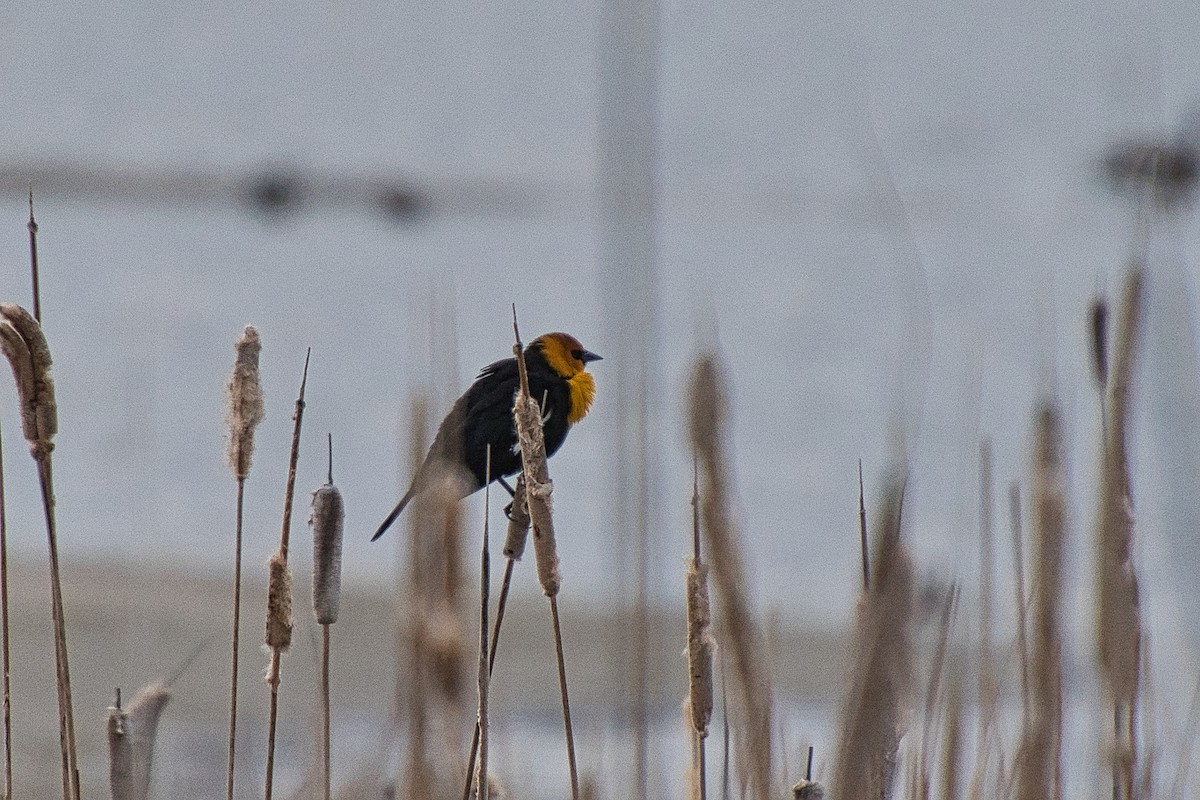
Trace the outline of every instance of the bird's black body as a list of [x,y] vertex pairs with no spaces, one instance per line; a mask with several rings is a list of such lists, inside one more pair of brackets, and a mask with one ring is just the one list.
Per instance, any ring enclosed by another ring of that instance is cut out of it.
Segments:
[[[458,497],[464,497],[483,487],[487,479],[490,444],[490,476],[493,481],[516,473],[522,469],[522,460],[512,413],[515,396],[519,388],[519,374],[516,358],[506,358],[485,367],[464,394],[457,400],[440,426],[427,455],[406,494],[379,527],[372,540],[380,537],[416,495],[444,480]],[[538,401],[543,411],[543,430],[547,457],[553,455],[564,442],[572,421],[586,413],[586,406],[576,414],[572,414],[572,394],[569,376],[564,376],[551,365],[543,351],[545,337],[539,337],[524,352],[531,397]],[[570,339],[576,348],[567,351],[582,365],[599,357],[579,347],[577,341]]]

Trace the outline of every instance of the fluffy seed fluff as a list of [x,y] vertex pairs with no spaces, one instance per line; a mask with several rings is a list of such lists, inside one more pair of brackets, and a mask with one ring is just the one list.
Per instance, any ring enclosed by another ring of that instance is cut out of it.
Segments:
[[689,666],[689,693],[691,720],[694,729],[702,737],[706,737],[714,706],[713,683],[713,652],[715,644],[711,631],[711,615],[707,580],[708,566],[694,560],[689,563],[686,577],[687,595],[687,650]]
[[547,598],[557,596],[562,585],[551,508],[551,495],[553,488],[548,472],[540,407],[528,394],[522,392],[517,395],[514,407],[514,416],[523,457],[528,509],[532,521],[535,557],[539,581]]
[[340,606],[341,571],[344,511],[342,496],[333,484],[324,484],[313,493],[309,520],[313,535],[313,608],[319,624],[334,624],[338,618]]
[[273,650],[284,651],[290,646],[293,627],[291,571],[286,560],[281,553],[277,552],[271,556],[269,563],[268,605],[266,624],[265,644]]
[[229,400],[227,419],[229,427],[229,440],[228,457],[231,470],[237,480],[244,480],[249,473],[253,451],[253,438],[254,430],[264,417],[264,399],[258,371],[261,342],[257,330],[252,326],[247,326],[235,344],[236,357],[232,375],[227,388]]

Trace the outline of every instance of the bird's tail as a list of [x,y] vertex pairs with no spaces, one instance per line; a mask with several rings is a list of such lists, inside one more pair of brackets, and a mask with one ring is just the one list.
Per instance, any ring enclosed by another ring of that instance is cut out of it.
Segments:
[[388,515],[380,525],[370,540],[372,541],[379,539],[395,521],[415,495],[415,488],[410,488],[408,492],[404,495],[392,511]]

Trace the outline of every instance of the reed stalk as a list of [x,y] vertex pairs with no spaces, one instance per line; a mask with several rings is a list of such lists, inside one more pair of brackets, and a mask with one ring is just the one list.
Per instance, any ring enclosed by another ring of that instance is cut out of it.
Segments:
[[244,502],[245,483],[252,465],[255,430],[264,417],[264,399],[259,376],[259,359],[261,351],[261,340],[254,326],[247,326],[234,345],[236,355],[232,375],[227,388],[228,402],[227,420],[229,431],[228,461],[237,485],[235,513],[235,546],[231,648],[230,705],[227,756],[226,798],[233,800],[235,771],[241,603]]
[[536,566],[540,584],[549,601],[554,636],[572,793],[573,800],[579,800],[580,794],[560,620],[557,598],[561,583],[551,504],[552,483],[548,471],[540,406],[530,395],[522,342],[513,305],[514,352],[520,377],[520,389],[515,399],[513,413],[521,449],[528,510],[531,521]]
[[709,562],[717,589],[723,634],[730,637],[734,668],[747,736],[744,751],[747,758],[750,797],[761,799],[771,796],[772,758],[772,692],[768,675],[759,657],[765,650],[747,598],[748,581],[743,563],[739,535],[730,510],[730,482],[726,471],[730,460],[725,449],[727,409],[724,389],[715,357],[707,354],[696,361],[690,384],[689,428],[691,443],[698,456],[702,486],[701,496],[702,526],[709,553]]
[[23,308],[13,304],[2,304],[0,308],[0,346],[11,365],[16,383],[21,411],[22,430],[37,467],[47,533],[56,665],[56,682],[59,708],[60,744],[64,798],[80,799],[80,789],[66,633],[61,584],[51,458],[58,423],[53,381],[50,372],[52,362],[49,348],[39,322]]
[[489,698],[490,676],[488,623],[490,595],[489,521],[491,470],[491,444],[487,447],[485,477],[484,520],[480,561],[480,601],[479,654],[477,674],[478,694],[478,706],[476,726],[478,746],[477,800],[489,800],[488,775],[489,745]]
[[11,664],[10,605],[9,589],[7,523],[3,447],[2,437],[0,437],[0,645],[2,649],[3,689],[4,767],[4,800],[11,800],[13,775],[12,754]]
[[1132,561],[1133,514],[1128,447],[1129,409],[1133,370],[1141,325],[1144,269],[1135,263],[1127,278],[1115,343],[1115,354],[1107,380],[1106,417],[1100,474],[1096,587],[1099,609],[1097,617],[1097,658],[1114,710],[1114,746],[1112,754],[1115,799],[1132,800],[1135,793],[1137,703],[1142,636],[1138,581]]
[[686,573],[687,645],[689,684],[687,703],[695,744],[695,783],[699,800],[707,800],[706,762],[706,742],[714,706],[713,681],[713,654],[715,643],[711,631],[711,615],[708,586],[708,565],[701,560],[700,502],[698,480],[698,467],[694,461],[692,504],[693,512],[693,555]]
[[1062,722],[1062,631],[1060,618],[1063,574],[1063,541],[1065,533],[1066,487],[1059,412],[1053,403],[1047,402],[1038,411],[1035,429],[1032,500],[1035,574],[1032,614],[1030,665],[1029,673],[1031,702],[1023,723],[1017,769],[1017,800],[1048,800],[1059,796],[1061,772]]
[[153,766],[153,755],[160,716],[170,698],[170,692],[166,683],[155,683],[140,690],[126,710],[121,707],[120,689],[116,691],[115,705],[109,708],[107,734],[110,759],[110,785],[113,800],[148,800]]
[[991,443],[985,440],[980,446],[980,632],[978,657],[979,671],[977,690],[977,703],[979,711],[978,737],[975,763],[968,796],[972,800],[982,800],[990,764],[993,732],[996,721],[999,693],[993,654],[993,586],[994,564],[993,495],[993,472]]
[[[531,522],[527,505],[524,474],[519,472],[512,500],[507,510],[509,520],[502,552],[506,561],[497,604],[496,617],[492,626],[488,651],[488,673],[489,681],[494,669],[501,629],[504,617],[515,564],[524,553]],[[480,726],[477,721],[472,737],[466,771],[466,780],[461,800],[469,800],[474,779],[476,761],[481,735]]]
[[313,538],[313,580],[312,603],[315,617],[322,630],[322,643],[320,689],[322,714],[322,786],[324,800],[332,799],[330,670],[331,626],[337,621],[340,610],[341,570],[344,521],[344,505],[340,491],[333,485],[332,462],[332,435],[329,439],[329,461],[327,481],[312,494],[310,522]]
[[855,635],[851,679],[840,717],[837,750],[831,785],[839,798],[890,798],[898,769],[898,747],[903,714],[902,704],[912,681],[912,627],[914,592],[913,568],[901,537],[900,522],[904,483],[900,478],[892,480],[879,507],[872,584],[860,603]]
[[291,576],[288,559],[292,505],[294,496],[302,421],[305,404],[304,398],[311,348],[306,353],[301,383],[293,414],[294,423],[286,485],[279,548],[269,561],[269,573],[265,644],[271,653],[266,678],[270,691],[264,797],[271,800],[273,793],[275,748],[277,729],[277,719],[282,655],[290,646],[293,626]]

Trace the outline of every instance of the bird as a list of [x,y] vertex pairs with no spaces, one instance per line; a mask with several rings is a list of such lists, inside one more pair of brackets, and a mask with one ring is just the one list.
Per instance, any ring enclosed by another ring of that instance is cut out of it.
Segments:
[[[490,477],[512,491],[503,478],[522,470],[521,453],[512,412],[520,381],[516,358],[506,358],[485,366],[465,393],[459,397],[439,427],[428,452],[405,494],[376,530],[372,542],[380,538],[418,494],[446,481],[460,499],[484,487],[489,474],[488,456],[490,444]],[[546,456],[553,455],[562,445],[570,428],[587,414],[597,391],[593,377],[586,366],[602,357],[585,349],[578,339],[566,333],[554,332],[538,336],[524,350],[530,395],[541,404]]]

